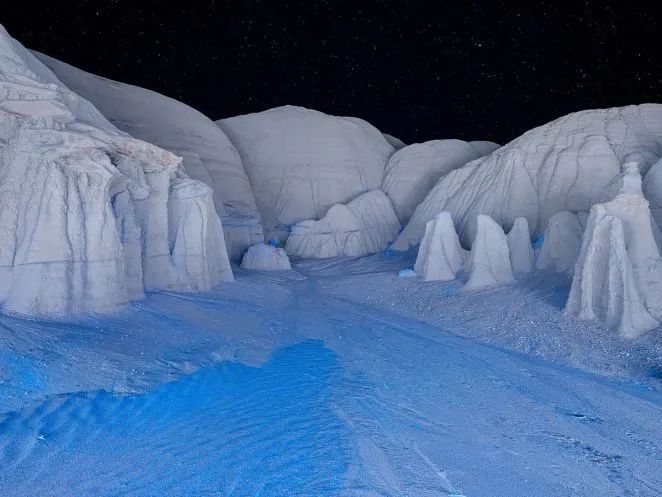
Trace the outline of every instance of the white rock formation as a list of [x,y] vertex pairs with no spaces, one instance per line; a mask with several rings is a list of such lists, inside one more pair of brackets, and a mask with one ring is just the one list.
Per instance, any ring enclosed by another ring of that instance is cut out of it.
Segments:
[[656,228],[662,226],[662,158],[651,166],[646,175],[643,182],[643,191],[645,197],[649,202],[651,213],[656,223]]
[[266,238],[284,240],[287,236],[291,225],[307,219],[321,219],[332,205],[347,202],[368,191],[380,187],[385,165],[394,149],[377,129],[361,119],[332,116],[299,107],[285,106],[258,113],[225,119],[217,122],[238,149],[252,186],[263,221]]
[[477,153],[477,158],[482,157],[490,154],[502,146],[498,144],[490,141],[471,141],[468,142],[471,146]]
[[662,251],[662,232],[659,227],[662,226],[662,158],[650,167],[645,177],[643,183],[643,187],[644,197],[648,200],[652,218],[653,218],[652,225],[653,233],[658,246]]
[[642,193],[641,177],[636,163],[628,163],[623,166],[623,172],[606,188],[606,195],[613,197],[609,201],[595,205],[591,208],[566,308],[566,312],[580,319],[598,319],[610,327],[617,328],[621,334],[627,337],[634,337],[660,324],[656,318],[662,317],[662,260],[654,235],[648,203]]
[[186,178],[179,178],[170,180],[170,193],[168,211],[168,219],[169,247],[172,264],[175,274],[175,287],[184,291],[196,291],[207,290],[217,282],[231,279],[231,270],[226,257],[218,257],[218,254],[227,254],[227,250],[222,227],[214,207],[212,189],[202,182]]
[[424,281],[449,281],[455,279],[457,274],[462,268],[466,254],[460,244],[458,236],[455,230],[451,214],[446,211],[439,214],[426,224],[426,231],[420,246],[414,268],[417,274],[423,277]]
[[180,102],[150,90],[98,77],[40,53],[34,52],[35,56],[54,72],[58,79],[74,92],[88,100],[119,129],[128,133],[134,137],[149,142],[183,157],[183,165],[188,176],[205,183],[212,188],[215,207],[222,220],[230,256],[237,261],[247,247],[264,239],[254,196],[238,152],[224,133],[214,122],[196,110]]
[[283,248],[279,248],[265,243],[260,243],[250,247],[244,255],[240,267],[244,269],[261,270],[273,271],[280,270],[287,270],[291,269],[290,261],[286,252]]
[[453,170],[463,166],[468,162],[478,158],[497,149],[499,145],[489,142],[466,142],[461,140],[447,139],[409,145],[395,152],[387,162],[382,188],[392,202],[401,223],[406,223],[419,205],[441,177]]
[[[169,152],[120,132],[88,102],[74,94],[28,51],[0,28],[0,303],[4,311],[30,315],[106,312],[142,295],[143,287],[183,290],[206,287],[220,280],[233,279],[227,255],[221,249],[223,245],[221,224],[213,209],[211,197],[179,198],[174,192],[187,179],[181,168],[181,159]],[[213,253],[199,254],[211,245],[215,247]],[[184,222],[187,226],[183,238],[178,231]],[[169,248],[171,240],[177,248],[173,254]],[[169,220],[177,230],[170,234]]]
[[390,202],[381,190],[374,190],[361,195],[347,204],[337,204],[331,207],[323,218],[317,221],[307,220],[294,225],[286,244],[286,250],[289,255],[305,258],[323,258],[343,256],[360,256],[376,253],[387,248],[397,235],[400,225]]
[[545,228],[553,215],[561,211],[588,211],[592,205],[600,200],[602,192],[611,179],[620,173],[620,164],[633,160],[639,161],[643,173],[662,155],[662,104],[644,104],[639,106],[583,111],[568,115],[530,131],[487,156],[476,160],[443,176],[419,206],[394,245],[394,250],[404,250],[419,243],[423,235],[425,223],[444,209],[451,212],[462,243],[467,246],[475,236],[477,214],[487,214],[507,230],[517,217],[526,217],[532,234],[537,237]]
[[642,332],[656,327],[659,323],[647,310],[638,291],[631,263],[625,245],[625,236],[622,222],[619,218],[602,213],[590,218],[585,247],[574,279],[570,296],[565,311],[582,320],[599,320],[609,327],[616,328],[624,337],[636,337]]
[[537,269],[551,269],[557,272],[566,272],[572,275],[581,248],[584,226],[582,219],[579,215],[566,211],[561,211],[554,215],[550,220],[544,234],[543,244],[536,262]]
[[529,273],[533,271],[534,257],[534,252],[532,247],[530,234],[526,218],[522,217],[516,219],[510,231],[507,235],[507,239],[509,250],[512,269],[514,273]]
[[396,150],[406,147],[406,145],[402,140],[398,139],[398,138],[386,133],[382,133],[384,137],[394,148]]
[[493,219],[485,215],[479,215],[477,221],[477,232],[468,261],[467,270],[470,271],[468,280],[463,287],[463,291],[472,291],[504,284],[512,283],[514,279],[511,265],[507,238],[502,228]]

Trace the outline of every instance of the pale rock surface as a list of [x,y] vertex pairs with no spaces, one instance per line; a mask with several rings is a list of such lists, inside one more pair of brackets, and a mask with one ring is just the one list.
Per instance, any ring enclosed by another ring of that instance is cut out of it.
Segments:
[[280,248],[264,243],[251,246],[244,255],[240,267],[244,269],[261,270],[273,271],[282,270],[287,270],[291,269],[290,261],[286,252],[283,248]]
[[530,234],[526,218],[521,217],[516,219],[510,231],[507,236],[511,264],[513,272],[518,273],[529,273],[533,271],[534,259],[534,252],[532,247]]
[[471,146],[477,153],[477,158],[482,157],[490,154],[502,146],[494,142],[482,140],[477,141],[472,141],[468,142]]
[[606,188],[605,196],[612,199],[593,206],[590,212],[566,308],[566,312],[580,319],[590,320],[597,319],[609,327],[616,328],[623,336],[632,338],[659,325],[657,318],[662,317],[662,259],[654,237],[649,206],[642,192],[641,176],[635,161],[623,165],[623,172]]
[[662,156],[662,104],[643,104],[637,106],[583,111],[567,115],[530,131],[485,157],[476,160],[443,176],[419,206],[394,245],[394,250],[405,250],[419,243],[423,236],[425,223],[444,209],[451,212],[462,243],[466,246],[472,242],[476,232],[476,215],[488,214],[505,229],[509,229],[517,217],[526,217],[533,237],[541,234],[554,214],[560,211],[586,211],[601,198],[602,192],[611,179],[620,173],[620,164],[629,161],[638,161],[643,173]]
[[403,141],[398,138],[386,133],[382,133],[385,139],[393,146],[395,150],[398,150],[407,146]]
[[415,272],[426,281],[449,281],[455,279],[457,274],[462,268],[466,254],[460,244],[458,236],[455,230],[451,214],[446,211],[439,214],[426,224],[426,231],[420,246],[414,268]]
[[477,221],[477,233],[472,247],[467,266],[469,277],[463,288],[464,291],[473,291],[514,282],[511,264],[507,238],[501,226],[488,216],[479,214]]
[[204,183],[184,177],[171,181],[168,212],[169,216],[169,247],[174,270],[176,287],[184,291],[198,291],[210,289],[218,281],[229,281],[233,280],[231,269],[226,258],[218,257],[218,254],[227,254],[222,225],[214,208],[212,189]]
[[266,239],[286,240],[291,225],[304,220],[322,218],[332,205],[348,202],[367,191],[380,188],[386,162],[394,149],[377,129],[361,119],[333,116],[300,107],[284,106],[257,113],[224,119],[217,122],[238,149],[253,189],[259,210],[262,216]]
[[654,164],[650,168],[644,178],[643,185],[643,191],[645,198],[649,201],[651,213],[656,223],[656,229],[662,226],[662,158]]
[[658,326],[659,322],[648,312],[639,293],[634,277],[632,265],[626,249],[623,225],[620,219],[601,212],[590,218],[587,230],[586,245],[573,281],[572,290],[566,306],[566,312],[582,320],[601,320],[607,327],[615,328],[625,337],[634,338],[643,332]]
[[337,204],[331,207],[322,219],[304,221],[292,226],[291,233],[286,244],[286,250],[289,255],[305,258],[325,258],[343,256],[360,256],[376,253],[387,248],[397,235],[400,225],[390,202],[381,190],[372,190],[358,197],[347,204]]
[[[55,315],[110,311],[143,294],[143,287],[181,290],[210,285],[220,280],[232,278],[227,254],[220,250],[206,256],[207,275],[189,269],[190,258],[200,259],[197,243],[207,246],[222,240],[222,229],[216,213],[204,223],[202,214],[189,214],[184,221],[193,227],[198,223],[205,232],[188,231],[189,238],[174,259],[169,249],[169,217],[178,218],[169,201],[177,182],[187,178],[181,169],[181,159],[169,152],[120,132],[89,102],[73,93],[28,51],[0,28],[0,304],[5,312],[33,315]],[[208,196],[197,203],[200,209],[213,209],[212,197]],[[176,234],[172,237],[180,247],[180,236]],[[206,278],[202,285],[197,283],[200,277]]]
[[156,145],[182,157],[185,171],[189,177],[203,182],[212,188],[214,204],[223,224],[230,257],[237,261],[248,246],[263,241],[262,227],[254,196],[238,152],[223,131],[210,119],[188,105],[150,90],[96,76],[40,53],[33,52],[66,86],[92,103],[116,127],[132,136]]
[[567,211],[561,211],[554,215],[550,220],[544,234],[543,244],[536,262],[537,269],[551,269],[557,272],[564,272],[572,274],[581,248],[584,229],[583,216]]
[[413,144],[396,151],[387,162],[382,188],[392,202],[401,222],[406,223],[419,205],[441,177],[453,170],[463,166],[468,162],[483,156],[499,148],[497,144],[489,142],[469,142],[453,139],[446,139]]

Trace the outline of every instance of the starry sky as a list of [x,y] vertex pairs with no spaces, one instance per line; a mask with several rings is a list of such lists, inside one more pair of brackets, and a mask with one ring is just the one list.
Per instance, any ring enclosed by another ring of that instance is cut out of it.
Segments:
[[298,2],[271,0],[186,1],[120,0],[59,0],[23,2],[1,2],[0,23],[23,44],[96,74],[152,89],[189,104],[214,119],[258,111],[284,104],[301,105],[333,114],[358,116],[409,143],[440,138],[487,139],[505,143],[532,127],[579,109],[662,101],[662,5],[644,8],[645,2],[576,1],[564,8],[559,1],[413,1],[311,0]]

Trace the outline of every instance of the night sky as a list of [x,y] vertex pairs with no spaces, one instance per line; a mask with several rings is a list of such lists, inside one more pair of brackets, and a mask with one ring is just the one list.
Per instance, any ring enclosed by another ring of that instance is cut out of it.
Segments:
[[333,114],[358,116],[407,142],[444,138],[489,139],[504,143],[530,128],[575,110],[648,102],[662,102],[662,6],[645,9],[642,2],[577,1],[571,10],[557,6],[562,2],[434,1],[277,1],[238,0],[211,2],[176,1],[126,0],[11,2],[2,0],[0,21],[14,37],[30,48],[36,49],[93,73],[156,90],[195,107],[213,119],[248,113],[286,104],[306,106]]

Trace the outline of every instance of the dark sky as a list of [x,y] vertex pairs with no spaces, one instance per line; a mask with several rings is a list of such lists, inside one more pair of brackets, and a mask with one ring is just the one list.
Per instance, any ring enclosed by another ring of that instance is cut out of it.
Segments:
[[440,138],[489,139],[504,143],[528,129],[571,111],[644,102],[662,102],[662,6],[643,8],[644,2],[575,1],[573,9],[559,7],[561,2],[530,0],[525,2],[473,1],[278,1],[236,0],[212,2],[131,0],[65,1],[1,1],[0,22],[25,45],[99,75],[153,89],[188,103],[214,119],[257,111],[284,104],[302,105],[333,114],[358,116],[408,142]]

